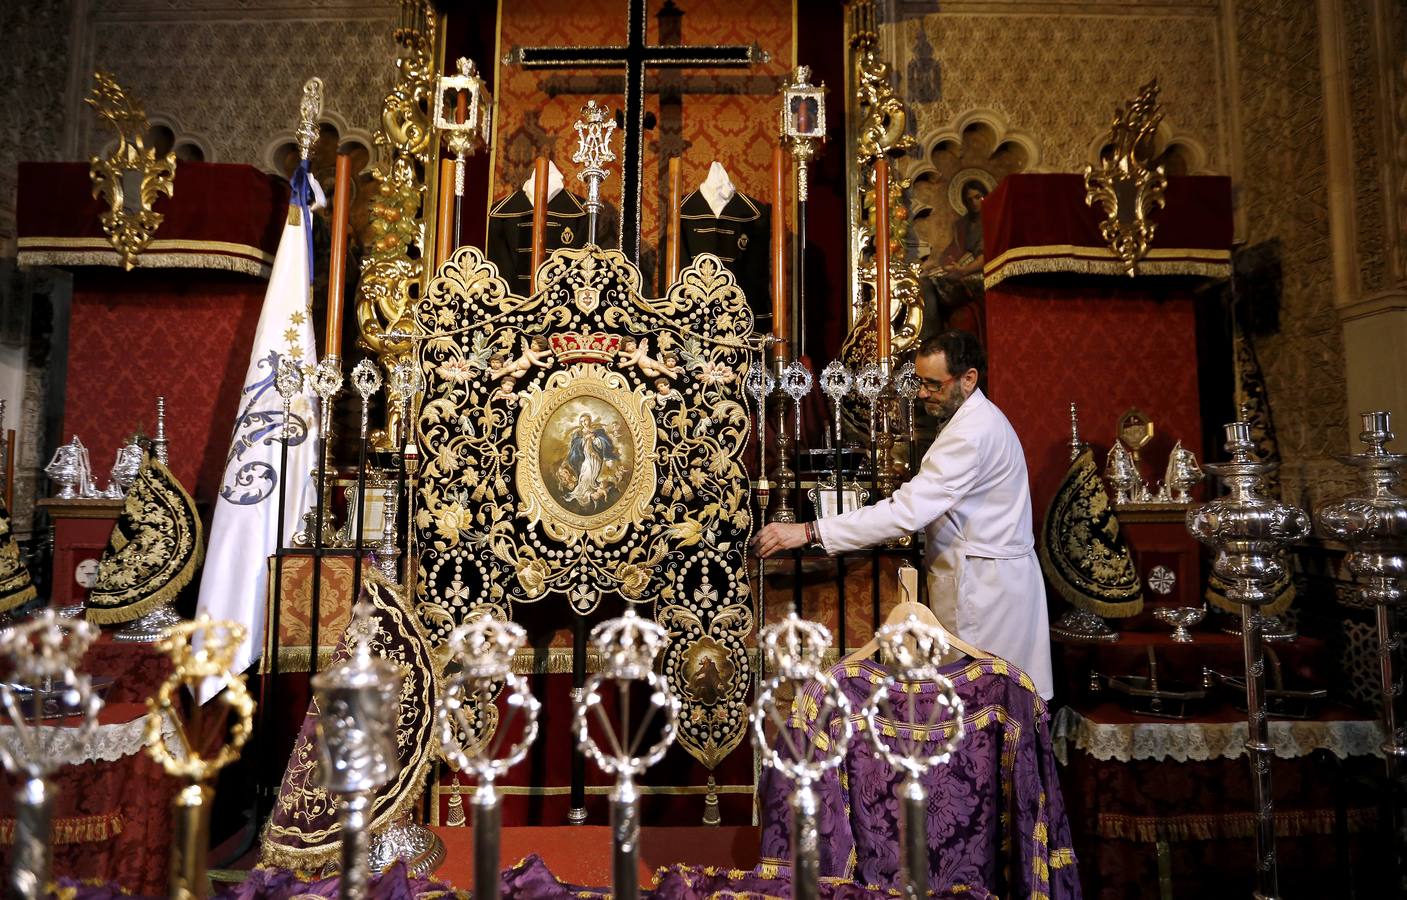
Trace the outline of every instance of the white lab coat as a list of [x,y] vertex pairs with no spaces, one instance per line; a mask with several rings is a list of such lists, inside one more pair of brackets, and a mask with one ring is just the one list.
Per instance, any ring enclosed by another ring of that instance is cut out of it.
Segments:
[[930,602],[944,624],[970,643],[1014,663],[1032,678],[1040,695],[1049,700],[1053,691],[1047,609],[1043,579],[1035,550],[1028,476],[1020,441],[1004,414],[977,389],[943,428],[923,458],[919,472],[892,495],[872,505],[817,521],[817,532],[827,552],[832,554],[865,548],[923,530]]

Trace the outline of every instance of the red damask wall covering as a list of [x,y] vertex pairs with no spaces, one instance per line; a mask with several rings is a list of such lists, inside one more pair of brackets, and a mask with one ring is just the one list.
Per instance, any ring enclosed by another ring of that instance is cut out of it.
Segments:
[[65,401],[64,440],[76,433],[88,448],[98,487],[103,487],[117,447],[131,432],[155,433],[157,396],[165,394],[171,469],[201,504],[210,505],[218,490],[252,342],[267,284],[263,279],[217,272],[174,269],[124,272],[106,267],[76,268],[69,341],[69,362]]

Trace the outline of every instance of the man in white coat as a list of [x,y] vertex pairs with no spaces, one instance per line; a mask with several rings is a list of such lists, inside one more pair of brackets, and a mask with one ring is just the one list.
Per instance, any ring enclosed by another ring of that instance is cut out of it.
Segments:
[[1050,699],[1053,687],[1044,583],[1035,549],[1028,476],[1020,441],[1004,414],[976,387],[987,363],[978,339],[964,332],[948,332],[926,339],[919,348],[916,363],[924,406],[939,419],[940,431],[922,461],[919,472],[890,496],[872,505],[810,523],[766,525],[754,538],[754,550],[763,557],[810,544],[833,555],[882,543],[924,530],[930,604],[942,623],[967,642],[1014,663],[1031,677],[1042,697]]

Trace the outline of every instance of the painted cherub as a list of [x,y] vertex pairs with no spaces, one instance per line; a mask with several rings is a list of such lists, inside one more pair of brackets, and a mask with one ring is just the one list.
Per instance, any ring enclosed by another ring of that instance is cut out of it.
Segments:
[[619,352],[618,366],[622,368],[636,366],[646,378],[652,378],[664,376],[675,377],[682,371],[672,356],[666,354],[664,363],[649,357],[649,339],[644,337],[638,340],[628,337],[623,340],[622,348]]
[[491,379],[501,379],[506,376],[516,380],[525,377],[533,367],[549,367],[554,361],[546,339],[541,336],[535,336],[525,342],[523,352],[520,356],[510,362],[501,363],[490,370],[489,375]]
[[514,390],[516,383],[515,379],[510,376],[505,376],[501,378],[498,386],[488,398],[489,404],[498,399],[503,399],[509,407],[516,406],[519,398]]

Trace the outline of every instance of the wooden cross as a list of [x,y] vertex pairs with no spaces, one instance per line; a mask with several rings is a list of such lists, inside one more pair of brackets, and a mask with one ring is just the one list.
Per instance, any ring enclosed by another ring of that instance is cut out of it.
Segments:
[[[622,197],[620,215],[621,249],[632,262],[639,263],[643,158],[645,72],[647,68],[742,67],[761,59],[760,53],[755,47],[738,45],[725,46],[653,45],[647,43],[647,0],[628,0],[627,42],[622,45],[570,47],[519,47],[514,54],[515,61],[527,68],[623,68],[625,72],[624,151],[622,157]],[[673,0],[666,0],[666,8],[672,8]]]

